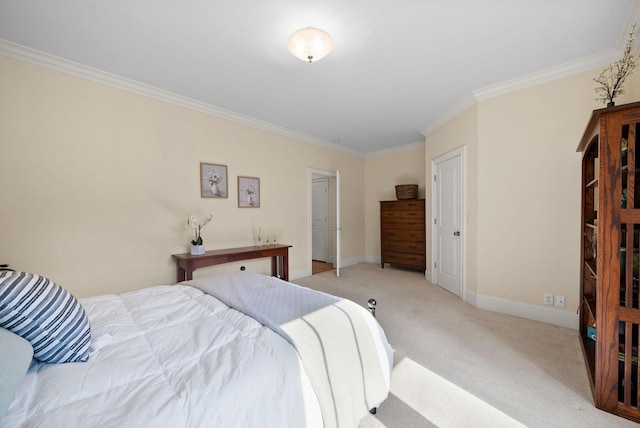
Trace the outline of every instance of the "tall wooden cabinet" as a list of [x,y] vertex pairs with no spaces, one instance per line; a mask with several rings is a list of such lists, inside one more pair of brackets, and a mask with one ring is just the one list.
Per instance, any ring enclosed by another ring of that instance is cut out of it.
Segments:
[[426,270],[425,213],[425,199],[412,199],[412,200],[380,201],[381,247],[381,265],[383,269],[386,262],[387,263],[403,267]]
[[581,272],[580,336],[596,406],[601,409],[640,422],[639,394],[638,347],[640,336],[640,310],[638,298],[640,231],[640,184],[640,137],[640,102],[594,111],[578,148],[583,154],[582,171]]

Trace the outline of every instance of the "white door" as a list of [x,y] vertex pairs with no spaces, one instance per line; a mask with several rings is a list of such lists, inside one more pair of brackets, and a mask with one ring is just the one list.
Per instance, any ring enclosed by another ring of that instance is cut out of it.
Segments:
[[335,224],[336,222],[336,250],[335,248],[336,259],[334,264],[336,269],[336,276],[339,277],[340,275],[341,249],[341,218],[340,209],[341,211],[340,202],[340,188],[341,178],[340,171],[338,170],[335,177],[336,177],[335,181],[336,185],[335,192],[336,198],[335,202],[336,212]]
[[433,179],[433,246],[433,269],[434,273],[433,282],[445,289],[462,298],[463,286],[463,241],[464,237],[463,224],[463,181],[464,149],[459,149],[435,159],[432,163]]
[[329,221],[328,178],[314,179],[312,185],[312,259],[325,262],[329,262]]

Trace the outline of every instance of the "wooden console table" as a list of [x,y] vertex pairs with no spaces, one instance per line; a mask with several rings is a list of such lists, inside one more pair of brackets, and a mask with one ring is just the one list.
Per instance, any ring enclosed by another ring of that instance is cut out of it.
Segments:
[[192,255],[189,253],[177,254],[171,255],[177,262],[177,282],[193,279],[193,271],[199,268],[232,262],[260,258],[271,257],[271,274],[280,278],[288,281],[288,249],[292,246],[279,244],[268,246],[254,246],[206,251],[204,255]]

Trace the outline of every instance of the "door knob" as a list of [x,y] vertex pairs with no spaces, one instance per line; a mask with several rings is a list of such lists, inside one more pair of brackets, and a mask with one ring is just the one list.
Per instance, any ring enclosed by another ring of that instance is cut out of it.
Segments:
[[460,236],[460,231],[456,231],[452,234],[455,236]]

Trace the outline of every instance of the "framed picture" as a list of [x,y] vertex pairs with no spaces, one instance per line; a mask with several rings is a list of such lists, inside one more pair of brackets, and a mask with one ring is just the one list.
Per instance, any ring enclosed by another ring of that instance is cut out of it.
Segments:
[[243,208],[255,208],[260,207],[260,182],[259,178],[238,176],[238,207]]
[[228,194],[227,165],[200,163],[200,173],[201,195],[202,198],[227,198]]

